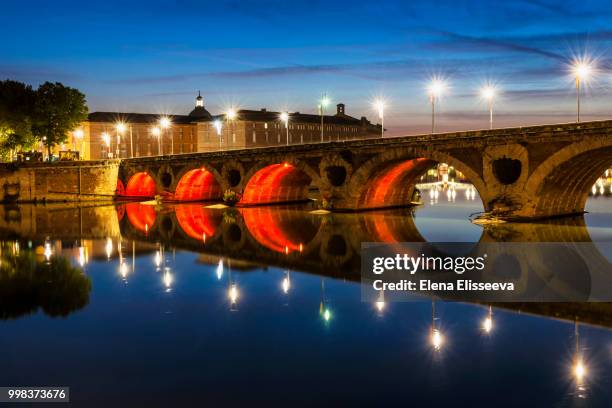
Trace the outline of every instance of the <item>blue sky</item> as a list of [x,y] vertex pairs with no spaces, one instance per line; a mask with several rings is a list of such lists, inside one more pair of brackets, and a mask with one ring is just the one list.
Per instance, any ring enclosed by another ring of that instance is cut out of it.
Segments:
[[487,127],[486,105],[478,96],[478,89],[487,81],[495,82],[501,93],[495,104],[497,126],[572,121],[575,114],[575,92],[566,64],[575,56],[587,53],[597,59],[598,75],[588,86],[583,101],[584,120],[612,117],[612,77],[609,60],[612,47],[612,3],[604,1],[438,1],[434,2],[398,1],[179,1],[31,2],[3,0],[0,18],[0,78],[12,78],[36,85],[46,80],[59,81],[85,91],[91,110],[185,113],[191,109],[196,91],[201,90],[210,111],[216,114],[231,104],[246,108],[288,109],[303,112],[314,112],[321,93],[326,91],[333,101],[347,103],[347,113],[376,119],[370,102],[381,94],[389,101],[384,125],[394,134],[426,132],[430,123],[426,84],[433,75],[445,77],[450,87],[440,103],[439,130],[471,129]]

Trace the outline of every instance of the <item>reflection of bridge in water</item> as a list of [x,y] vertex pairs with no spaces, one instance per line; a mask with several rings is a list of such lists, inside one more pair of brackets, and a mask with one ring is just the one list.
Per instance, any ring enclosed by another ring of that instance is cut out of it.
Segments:
[[[266,207],[214,209],[195,204],[158,207],[137,203],[116,206],[62,209],[30,206],[2,207],[1,228],[3,235],[37,240],[52,239],[119,239],[136,242],[143,251],[155,252],[156,244],[206,254],[212,263],[224,258],[255,266],[267,265],[356,281],[360,280],[361,242],[425,242],[408,210],[399,210],[361,214],[312,214],[302,210]],[[592,242],[582,216],[536,224],[501,224],[484,227],[480,242],[573,242],[590,243],[589,250],[594,263],[610,264]],[[612,309],[606,304],[524,304],[511,307],[559,317],[572,318],[579,316],[584,321],[612,326]]]

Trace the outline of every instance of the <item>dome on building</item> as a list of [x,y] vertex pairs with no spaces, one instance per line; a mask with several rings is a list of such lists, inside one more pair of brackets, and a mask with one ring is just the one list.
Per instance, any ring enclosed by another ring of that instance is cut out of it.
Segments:
[[199,91],[198,90],[198,95],[196,98],[195,108],[190,112],[188,116],[195,119],[212,120],[212,115],[205,109],[204,104],[204,100]]

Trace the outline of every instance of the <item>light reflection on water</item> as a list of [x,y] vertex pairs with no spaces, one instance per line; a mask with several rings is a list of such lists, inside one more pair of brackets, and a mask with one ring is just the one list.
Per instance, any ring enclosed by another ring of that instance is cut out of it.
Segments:
[[[501,233],[470,224],[467,217],[483,209],[476,193],[457,188],[454,192],[422,193],[423,206],[411,211],[407,209],[363,214],[312,215],[304,211],[265,208],[206,210],[201,204],[158,208],[133,202],[116,208],[66,210],[23,207],[4,208],[1,288],[0,358],[4,361],[0,384],[71,385],[73,400],[84,402],[98,397],[109,403],[183,404],[193,400],[239,403],[283,400],[288,403],[379,404],[390,398],[415,405],[465,406],[570,405],[583,399],[596,406],[609,402],[612,358],[612,314],[605,306],[531,305],[520,315],[511,308],[439,302],[389,303],[382,297],[373,304],[361,303],[358,281],[359,245],[361,241],[478,241],[482,239],[555,237],[561,240],[612,241],[611,197],[593,196],[584,219],[549,225],[519,225]],[[62,290],[52,291],[43,283],[60,283]],[[126,395],[128,388],[139,394]]]

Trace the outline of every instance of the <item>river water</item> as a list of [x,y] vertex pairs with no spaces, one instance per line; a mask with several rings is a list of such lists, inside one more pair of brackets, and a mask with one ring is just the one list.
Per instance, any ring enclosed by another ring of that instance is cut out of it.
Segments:
[[[552,223],[509,225],[487,229],[469,222],[470,215],[483,210],[479,197],[471,187],[460,186],[454,191],[422,189],[423,207],[361,214],[313,214],[303,207],[231,209],[206,208],[201,204],[159,207],[147,204],[75,208],[65,205],[1,207],[0,250],[0,385],[71,386],[71,401],[85,406],[194,406],[257,405],[274,402],[292,405],[380,405],[386,402],[415,406],[611,406],[612,395],[612,308],[605,305],[479,305],[427,300],[407,303],[362,303],[359,282],[359,244],[363,241],[428,241],[531,240],[612,242],[612,197],[605,189],[590,198],[586,216]],[[582,356],[581,373],[576,372],[576,355]]]

